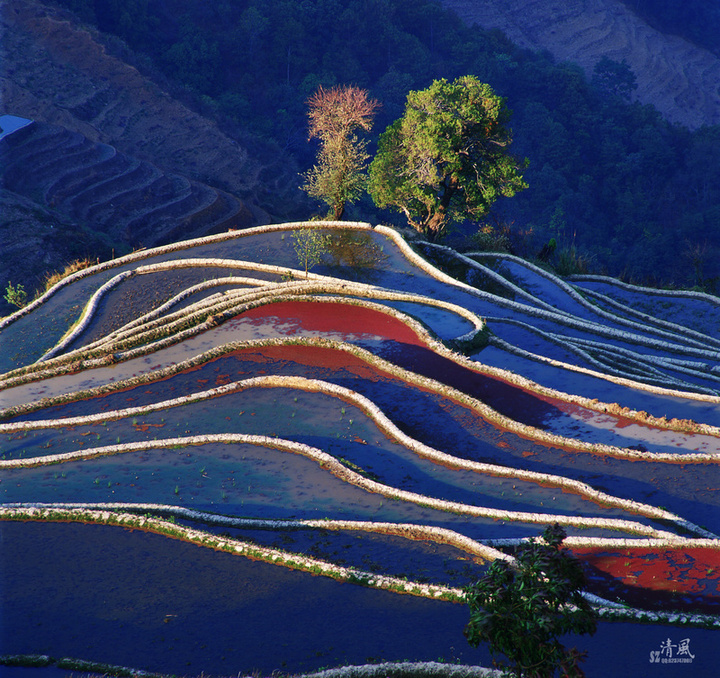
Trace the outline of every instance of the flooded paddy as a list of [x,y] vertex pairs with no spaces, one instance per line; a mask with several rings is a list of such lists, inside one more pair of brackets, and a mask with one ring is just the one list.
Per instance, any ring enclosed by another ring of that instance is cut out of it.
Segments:
[[[605,612],[597,636],[571,640],[590,652],[586,675],[644,675],[648,657],[665,641],[690,641],[695,676],[717,667],[717,629],[678,625],[682,615],[718,615],[720,500],[717,364],[712,341],[699,349],[697,332],[713,332],[713,305],[708,300],[672,300],[676,319],[689,326],[672,328],[598,300],[599,313],[574,297],[564,283],[516,263],[492,266],[502,281],[478,269],[475,287],[444,277],[387,229],[327,227],[334,240],[327,257],[307,277],[298,269],[291,228],[253,231],[141,254],[73,281],[23,316],[0,326],[4,372],[25,365],[25,373],[0,374],[0,407],[28,406],[26,410],[0,410],[0,592],[0,653],[46,653],[185,675],[296,672],[352,663],[438,659],[491,665],[486,652],[469,648],[461,634],[468,614],[462,603],[439,599],[432,586],[456,593],[480,575],[499,551],[511,556],[518,540],[536,537],[552,522],[562,521],[588,574],[588,592],[638,610],[613,623]],[[123,271],[129,273],[92,308],[86,306],[101,286]],[[84,312],[88,320],[71,345],[57,344]],[[641,310],[641,291],[617,301],[647,314],[660,299]],[[254,555],[234,553],[225,541],[252,544]],[[653,343],[666,331],[673,333],[673,349]],[[130,344],[116,344],[114,332],[127,327]],[[646,622],[650,612],[663,615],[664,626]],[[57,357],[30,364],[52,348]],[[79,349],[96,341],[92,357]],[[261,549],[285,554],[276,562]],[[296,564],[310,558],[316,571]],[[642,356],[636,367],[626,351]]]

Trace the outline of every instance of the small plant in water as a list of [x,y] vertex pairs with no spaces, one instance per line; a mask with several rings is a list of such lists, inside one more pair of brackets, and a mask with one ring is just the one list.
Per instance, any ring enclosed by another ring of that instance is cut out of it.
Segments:
[[303,228],[293,232],[294,246],[298,259],[299,264],[304,268],[306,279],[309,270],[319,263],[328,250],[330,240],[329,236],[320,232],[319,230],[310,228]]

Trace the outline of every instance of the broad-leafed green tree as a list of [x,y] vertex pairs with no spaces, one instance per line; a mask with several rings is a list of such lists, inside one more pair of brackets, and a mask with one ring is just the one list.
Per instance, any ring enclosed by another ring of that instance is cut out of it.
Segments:
[[332,210],[334,219],[342,219],[346,204],[355,202],[365,190],[367,179],[365,172],[369,155],[366,151],[368,141],[357,136],[359,129],[366,132],[371,129],[375,113],[380,104],[375,100],[369,98],[367,91],[353,86],[334,87],[328,90],[321,86],[309,100],[309,136],[320,140],[316,165],[303,175],[306,183],[301,187],[310,195],[325,202]]
[[27,294],[22,284],[17,284],[17,286],[13,286],[9,280],[5,293],[4,298],[6,302],[19,308],[23,308],[27,303]]
[[502,654],[511,660],[510,672],[515,676],[527,678],[551,678],[559,668],[563,675],[577,677],[584,675],[579,665],[582,656],[574,649],[569,650],[560,643],[559,637],[566,634],[594,634],[597,625],[595,612],[582,594],[585,578],[581,564],[561,545],[566,535],[563,528],[556,524],[547,527],[541,540],[528,542],[519,547],[514,565],[498,559],[493,563],[484,577],[465,589],[466,599],[470,607],[470,619],[465,629],[465,636],[472,646],[488,641],[492,655]]
[[520,173],[525,165],[509,154],[508,149],[512,139],[508,123],[510,115],[503,98],[497,96],[489,85],[482,83],[472,76],[463,76],[452,82],[437,80],[427,89],[408,93],[404,114],[380,136],[378,152],[369,169],[369,191],[378,208],[388,207],[403,212],[412,226],[432,240],[441,236],[450,222],[482,218],[500,196],[510,196],[527,187]]

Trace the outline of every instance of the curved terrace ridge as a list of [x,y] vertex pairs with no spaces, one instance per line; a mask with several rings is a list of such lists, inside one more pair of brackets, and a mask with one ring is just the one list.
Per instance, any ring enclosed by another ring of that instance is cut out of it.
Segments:
[[[331,383],[299,377],[266,376],[236,382],[186,396],[145,406],[69,418],[0,424],[0,433],[86,425],[151,413],[253,388],[291,388],[323,393],[337,397],[356,406],[368,416],[382,432],[419,456],[446,467],[466,470],[498,477],[514,478],[557,487],[575,493],[601,505],[612,506],[653,519],[671,522],[679,527],[711,538],[715,535],[684,520],[671,512],[632,500],[623,499],[597,490],[585,483],[560,476],[462,459],[430,447],[404,433],[370,400],[351,390]],[[140,441],[101,448],[90,448],[67,453],[19,459],[0,460],[0,468],[25,468],[143,449]],[[165,440],[165,446],[187,444],[171,440]],[[229,441],[242,442],[228,433]],[[205,436],[196,436],[191,440],[204,440]]]
[[[135,253],[76,272],[0,323],[1,338],[19,342],[2,360],[0,387],[0,521],[73,522],[130,527],[235,555],[366,587],[439,601],[464,602],[463,581],[497,558],[513,564],[516,545],[536,539],[545,525],[557,523],[572,533],[563,541],[592,575],[585,595],[603,619],[720,628],[720,616],[681,613],[682,609],[717,612],[718,534],[716,472],[720,458],[720,338],[704,336],[717,317],[705,298],[676,296],[656,312],[636,291],[607,291],[608,280],[567,280],[512,256],[452,250],[407,239],[394,229],[357,222],[296,222],[229,232]],[[297,268],[293,234],[307,227],[327,232],[334,248],[314,272]],[[640,568],[653,557],[653,570],[630,579],[623,558]],[[623,605],[620,596],[663,611],[653,612]],[[694,559],[692,577],[678,580],[686,558]],[[14,526],[18,535],[36,535],[35,527]]]
[[142,451],[216,443],[231,444],[250,444],[301,455],[312,460],[339,479],[372,493],[422,506],[456,514],[535,524],[558,524],[584,528],[593,527],[624,531],[636,534],[671,539],[674,534],[629,520],[608,518],[596,518],[504,510],[466,504],[427,496],[386,485],[363,476],[339,462],[331,455],[317,448],[298,442],[266,436],[243,434],[223,433],[150,440],[89,448],[72,452],[18,460],[1,460],[5,468],[27,468],[35,466],[82,460],[134,451]]
[[[588,442],[562,436],[515,420],[500,413],[483,402],[445,384],[402,368],[371,353],[362,348],[328,340],[316,340],[304,339],[279,341],[263,340],[252,342],[230,342],[169,368],[108,385],[102,388],[64,394],[60,397],[43,399],[35,404],[22,407],[13,407],[0,411],[0,417],[5,418],[16,416],[47,406],[84,398],[156,380],[203,363],[225,353],[253,346],[292,344],[328,346],[354,354],[366,362],[413,385],[441,394],[472,409],[488,422],[526,438],[544,443],[578,451],[620,458],[673,463],[704,463],[720,460],[720,454],[715,452],[679,453],[656,452],[618,447],[595,442]],[[713,426],[673,420],[653,419],[649,421],[646,414],[621,411],[622,416],[661,429],[687,431],[720,438],[720,429]],[[476,363],[459,359],[423,331],[421,326],[411,319],[406,319],[416,332],[422,332],[424,340],[432,345],[438,353],[446,355],[462,366],[475,369]],[[574,399],[571,401],[596,411],[611,414],[617,409],[608,404]],[[541,393],[550,395],[547,388]],[[139,355],[146,355],[147,351],[140,351]]]
[[[273,548],[259,546],[241,540],[209,534],[205,532],[150,516],[131,513],[118,513],[111,510],[94,510],[90,508],[70,508],[61,506],[56,507],[32,506],[0,507],[0,518],[7,520],[36,520],[60,522],[75,521],[91,524],[131,527],[185,541],[204,547],[246,557],[289,568],[335,579],[393,592],[463,603],[466,596],[460,589],[439,585],[415,582],[337,565],[318,559]],[[681,621],[686,625],[710,628],[720,628],[720,617],[715,615],[687,614],[668,612],[652,612],[625,606],[619,607],[599,597],[585,594],[600,617],[605,619],[647,621],[664,623]],[[659,544],[666,547],[666,541],[659,540]]]

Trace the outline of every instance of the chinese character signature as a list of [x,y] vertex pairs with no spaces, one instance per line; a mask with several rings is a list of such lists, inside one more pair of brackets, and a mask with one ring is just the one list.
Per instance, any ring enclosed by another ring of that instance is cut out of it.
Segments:
[[678,644],[673,643],[669,637],[667,640],[661,642],[660,646],[660,650],[655,650],[650,652],[650,663],[666,663],[674,658],[677,660],[684,658],[687,663],[696,656],[690,652],[690,638],[681,639]]
[[673,656],[673,648],[678,646],[670,642],[672,641],[668,638],[667,640],[661,643],[661,655],[670,658]]
[[689,637],[680,641],[678,648],[678,656],[686,656],[694,660],[694,655],[690,653],[689,644]]

